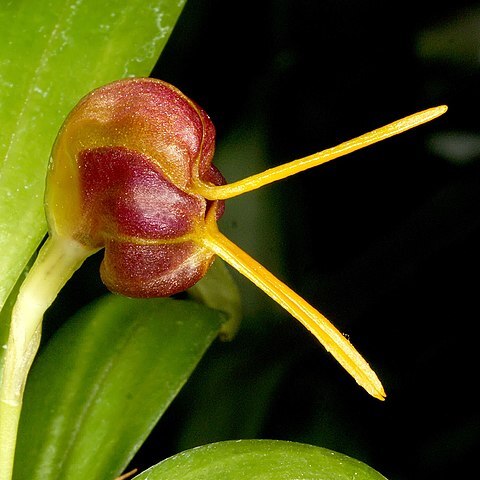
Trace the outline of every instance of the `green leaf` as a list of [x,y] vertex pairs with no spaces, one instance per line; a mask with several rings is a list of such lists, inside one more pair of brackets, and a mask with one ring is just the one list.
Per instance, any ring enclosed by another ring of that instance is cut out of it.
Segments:
[[51,147],[63,119],[80,98],[96,87],[122,77],[149,75],[183,7],[185,0],[110,0],[106,2],[95,0],[36,0],[10,1],[2,1],[0,8],[0,217],[0,304],[1,308],[27,262],[39,244],[46,231],[43,209],[44,180]]
[[241,440],[212,444],[186,451],[170,458],[136,476],[134,480],[282,480],[294,480],[298,479],[319,480],[385,480],[385,477],[365,464],[342,454],[329,450],[309,445],[282,441],[260,440]]
[[28,381],[20,427],[14,478],[20,480],[86,479],[93,480],[113,479],[121,473],[187,379],[207,348],[219,332],[224,315],[194,302],[169,299],[137,300],[112,295],[105,298],[76,315],[59,330],[37,358]]

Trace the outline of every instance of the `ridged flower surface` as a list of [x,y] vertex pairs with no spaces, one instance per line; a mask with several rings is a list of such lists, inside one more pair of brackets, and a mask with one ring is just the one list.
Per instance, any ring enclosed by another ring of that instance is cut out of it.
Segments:
[[101,278],[111,291],[134,297],[168,296],[191,287],[204,275],[215,255],[194,239],[203,233],[206,214],[214,208],[217,220],[223,211],[223,201],[209,201],[194,191],[198,180],[215,185],[224,184],[224,179],[211,163],[214,151],[215,129],[206,113],[177,89],[163,81],[151,79],[131,79],[110,84],[94,91],[82,100],[68,116],[55,142],[47,185],[46,200],[49,223],[55,234],[67,236],[92,249],[106,248],[101,268]]

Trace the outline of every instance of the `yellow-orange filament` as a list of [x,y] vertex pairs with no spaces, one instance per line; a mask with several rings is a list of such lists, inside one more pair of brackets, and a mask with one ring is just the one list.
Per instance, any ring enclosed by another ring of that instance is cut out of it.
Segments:
[[217,186],[201,183],[195,186],[195,192],[211,200],[218,200],[231,198],[250,191],[300,172],[327,162],[383,140],[430,121],[447,112],[447,106],[441,105],[413,114],[336,146],[300,159],[275,167],[233,183]]
[[[207,218],[205,233],[198,237],[203,245],[231,265],[261,289],[304,325],[322,344],[357,382],[371,395],[381,400],[385,399],[385,392],[377,376],[365,360],[345,337],[318,311],[222,234],[218,230],[213,211]],[[239,195],[350,153],[413,128],[436,118],[447,111],[447,107],[442,105],[416,113],[326,150],[285,164],[227,185],[216,186],[200,182],[194,187],[195,192],[211,200],[227,199]]]
[[384,400],[386,396],[382,385],[377,376],[365,360],[352,345],[324,316],[252,258],[218,231],[215,221],[209,221],[207,225],[207,233],[201,238],[204,245],[250,280],[284,308],[307,328],[322,344],[357,382],[361,386],[369,393],[380,400]]

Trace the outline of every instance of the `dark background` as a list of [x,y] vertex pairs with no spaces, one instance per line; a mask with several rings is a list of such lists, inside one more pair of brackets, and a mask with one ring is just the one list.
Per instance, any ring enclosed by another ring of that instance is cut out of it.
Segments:
[[331,448],[364,461],[392,480],[469,478],[475,470],[480,436],[477,386],[478,290],[480,219],[480,137],[477,111],[480,104],[480,2],[446,2],[321,1],[291,0],[228,2],[217,0],[189,0],[153,75],[171,82],[206,109],[217,127],[217,164],[229,181],[331,146],[413,112],[446,103],[450,111],[435,122],[229,202],[220,229],[320,310],[347,334],[380,375],[389,396],[383,403],[371,398],[352,381],[305,330],[263,294],[236,275],[243,294],[245,318],[240,333],[232,343],[215,343],[132,465],[146,467],[177,451],[213,441],[241,438],[273,438],[304,442]]

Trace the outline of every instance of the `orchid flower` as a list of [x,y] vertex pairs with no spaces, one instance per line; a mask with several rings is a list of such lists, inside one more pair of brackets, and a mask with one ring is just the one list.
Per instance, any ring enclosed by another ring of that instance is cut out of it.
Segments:
[[46,182],[45,207],[49,228],[49,235],[21,289],[13,312],[1,390],[0,432],[10,432],[11,441],[2,441],[2,449],[14,448],[15,436],[26,378],[39,344],[42,316],[65,283],[86,258],[103,248],[105,252],[100,271],[102,280],[111,291],[133,297],[150,297],[169,296],[188,289],[204,276],[217,255],[250,280],[304,325],[367,392],[382,401],[386,394],[376,374],[348,340],[317,310],[222,234],[217,227],[226,200],[347,154],[432,120],[447,111],[445,106],[434,107],[412,115],[329,149],[229,184],[212,163],[215,144],[215,131],[212,121],[200,107],[172,85],[153,78],[135,78],[117,81],[95,90],[82,99],[67,117],[54,144]]

